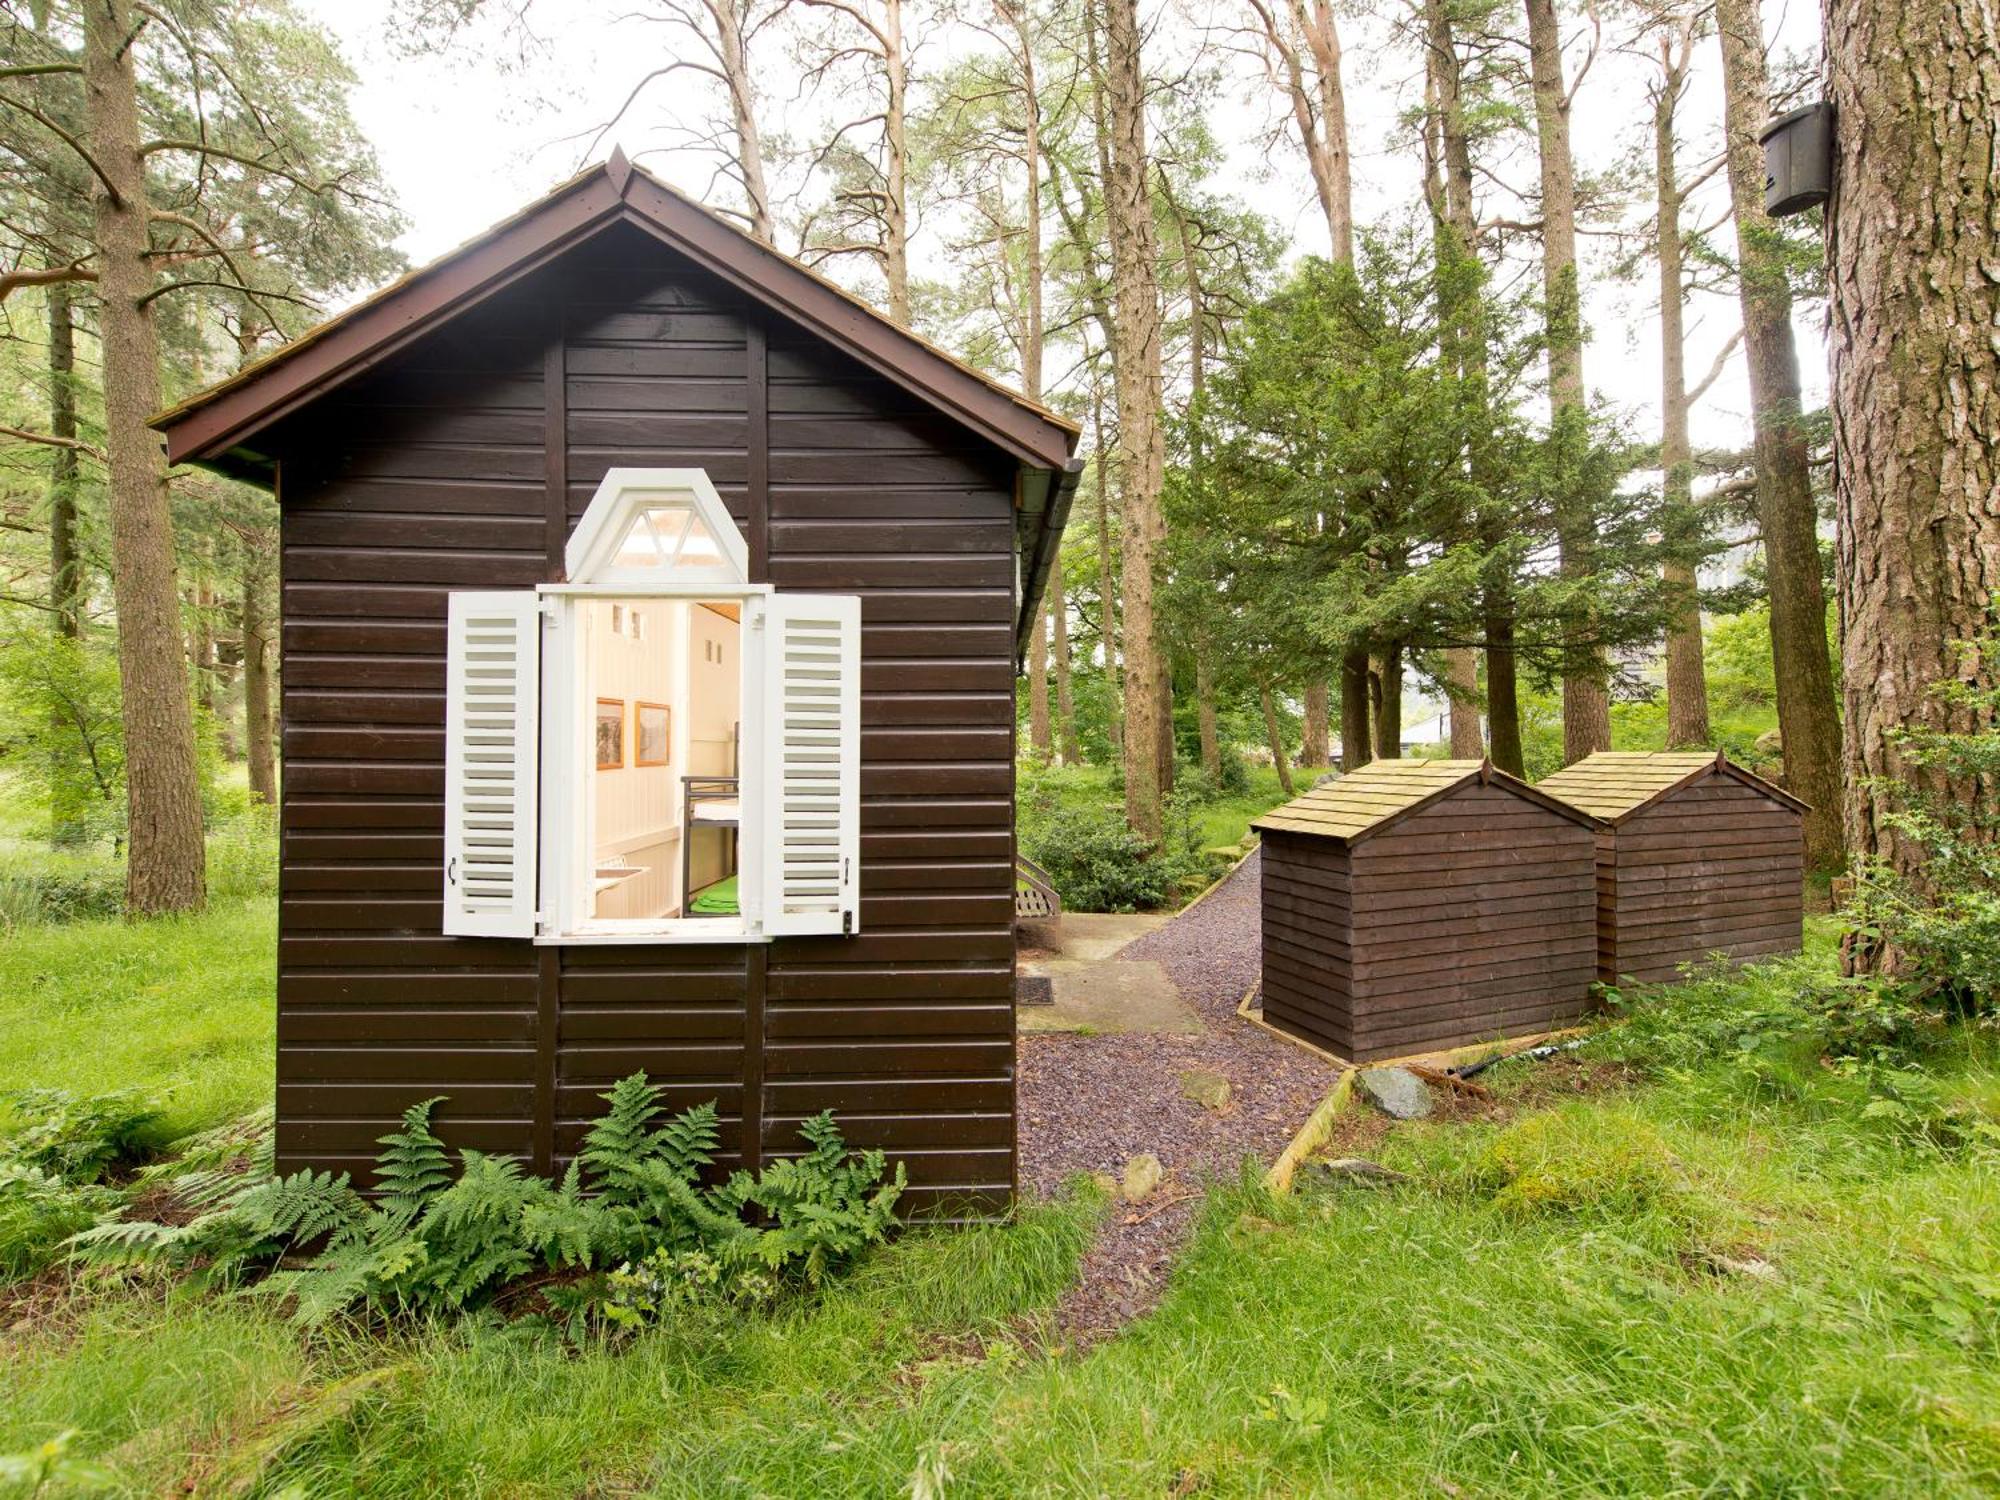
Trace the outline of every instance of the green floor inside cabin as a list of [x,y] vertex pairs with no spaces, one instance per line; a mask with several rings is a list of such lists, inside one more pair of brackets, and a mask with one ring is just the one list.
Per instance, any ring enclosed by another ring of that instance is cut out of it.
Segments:
[[698,916],[735,915],[739,913],[738,898],[738,877],[734,874],[699,890],[689,904],[689,914]]

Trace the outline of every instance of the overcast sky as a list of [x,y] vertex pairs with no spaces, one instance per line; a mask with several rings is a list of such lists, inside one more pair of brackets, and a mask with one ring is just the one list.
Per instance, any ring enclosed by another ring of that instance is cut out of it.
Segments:
[[[404,58],[384,43],[383,22],[394,0],[303,0],[338,38],[363,80],[354,105],[411,226],[401,245],[414,263],[427,262],[512,212],[581,165],[589,132],[612,113],[647,69],[661,62],[665,33],[614,17],[645,5],[536,0],[534,27],[548,42],[526,73],[498,67],[491,37],[445,58]],[[1199,48],[1230,77],[1209,117],[1230,155],[1217,176],[1275,221],[1298,253],[1325,251],[1325,230],[1297,151],[1265,149],[1274,101],[1246,62],[1226,51],[1233,8],[1188,0],[1170,14],[1144,7],[1159,23],[1156,48],[1183,60]],[[1357,216],[1363,224],[1417,203],[1421,168],[1404,121],[1422,99],[1417,57],[1388,43],[1384,27],[1356,21],[1346,35]],[[1610,241],[1587,240],[1588,380],[1629,416],[1640,435],[1657,434],[1658,353],[1655,290],[1650,280],[1624,286],[1609,280]],[[1582,173],[1606,171],[1650,147],[1649,81],[1657,71],[1650,45],[1607,23],[1599,52],[1577,98],[1572,131]],[[617,140],[635,157],[666,140],[675,124],[703,113],[690,85],[677,80],[653,87],[594,156]],[[1721,115],[1716,44],[1711,37],[1697,46],[1695,76],[1682,109],[1689,128],[1682,174],[1691,176],[1716,147]],[[761,104],[764,128],[809,138],[843,101],[796,93],[782,58],[759,70],[772,81]],[[1739,356],[1693,417],[1696,445],[1737,445],[1748,436],[1748,394]],[[1736,324],[1734,300],[1697,294],[1689,307],[1688,379],[1698,380]],[[1799,0],[1767,0],[1767,20],[1779,51],[1806,54],[1817,44],[1817,9]],[[708,187],[709,167],[695,157],[654,154],[645,164],[699,197]],[[1824,366],[1816,317],[1799,326],[1809,405],[1823,398]],[[925,38],[913,72],[920,78],[970,42],[964,33],[941,27]],[[1706,223],[1727,207],[1720,173],[1690,208],[1687,221]],[[935,240],[918,241],[918,276],[945,272]],[[1587,40],[1580,25],[1572,32],[1571,66],[1583,60]],[[1505,214],[1498,196],[1483,212]],[[1533,175],[1525,158],[1511,175]]]

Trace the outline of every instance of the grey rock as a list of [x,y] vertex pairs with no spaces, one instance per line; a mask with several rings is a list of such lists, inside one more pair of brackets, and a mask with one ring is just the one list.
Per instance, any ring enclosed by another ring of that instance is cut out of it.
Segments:
[[1123,1170],[1120,1190],[1127,1201],[1135,1203],[1142,1201],[1156,1191],[1165,1176],[1164,1168],[1159,1158],[1153,1153],[1142,1153],[1129,1158]]
[[1392,1118],[1407,1120],[1428,1117],[1432,1111],[1432,1100],[1429,1088],[1417,1075],[1401,1067],[1368,1068],[1358,1075],[1357,1086],[1368,1099]]
[[1196,1069],[1179,1073],[1179,1087],[1184,1097],[1214,1112],[1222,1112],[1230,1103],[1233,1091],[1230,1080],[1219,1072]]

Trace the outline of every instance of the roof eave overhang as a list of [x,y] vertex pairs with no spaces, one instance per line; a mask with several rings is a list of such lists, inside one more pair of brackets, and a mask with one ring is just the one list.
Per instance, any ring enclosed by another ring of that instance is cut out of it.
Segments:
[[219,384],[150,419],[165,435],[169,462],[196,464],[269,485],[273,462],[254,448],[257,434],[383,361],[447,321],[523,278],[615,222],[630,222],[757,302],[804,327],[996,446],[1025,468],[1058,474],[1067,467],[1080,435],[1076,427],[999,387],[822,279],[613,156],[485,234]]

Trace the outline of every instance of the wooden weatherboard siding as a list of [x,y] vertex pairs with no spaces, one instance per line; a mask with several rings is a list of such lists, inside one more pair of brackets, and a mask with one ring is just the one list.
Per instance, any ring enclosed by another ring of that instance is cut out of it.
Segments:
[[1555,807],[1527,787],[1477,762],[1389,762],[1357,772],[1262,818],[1263,1006],[1268,1021],[1350,1060],[1361,1062],[1559,1026],[1579,1016],[1587,1002],[1596,959],[1594,914],[1595,831],[1588,816]]
[[1599,837],[1597,914],[1601,982],[1673,982],[1683,966],[1720,954],[1736,962],[1797,951],[1801,945],[1803,914],[1803,805],[1780,789],[1710,754],[1602,753],[1544,779],[1539,789],[1577,804],[1610,821]]
[[[642,1067],[680,1107],[714,1098],[722,1114],[727,1167],[793,1149],[799,1119],[831,1107],[856,1145],[880,1145],[909,1166],[908,1211],[994,1211],[1015,1183],[1012,880],[1015,459],[867,367],[787,322],[632,226],[617,223],[269,430],[258,442],[281,466],[285,621],[278,1123],[280,1165],[361,1171],[402,1107],[437,1093],[447,1139],[561,1167],[614,1079]],[[703,467],[749,539],[753,582],[862,596],[861,933],[754,945],[560,947],[440,937],[445,599],[452,588],[523,588],[559,577],[566,536],[609,467]]]

